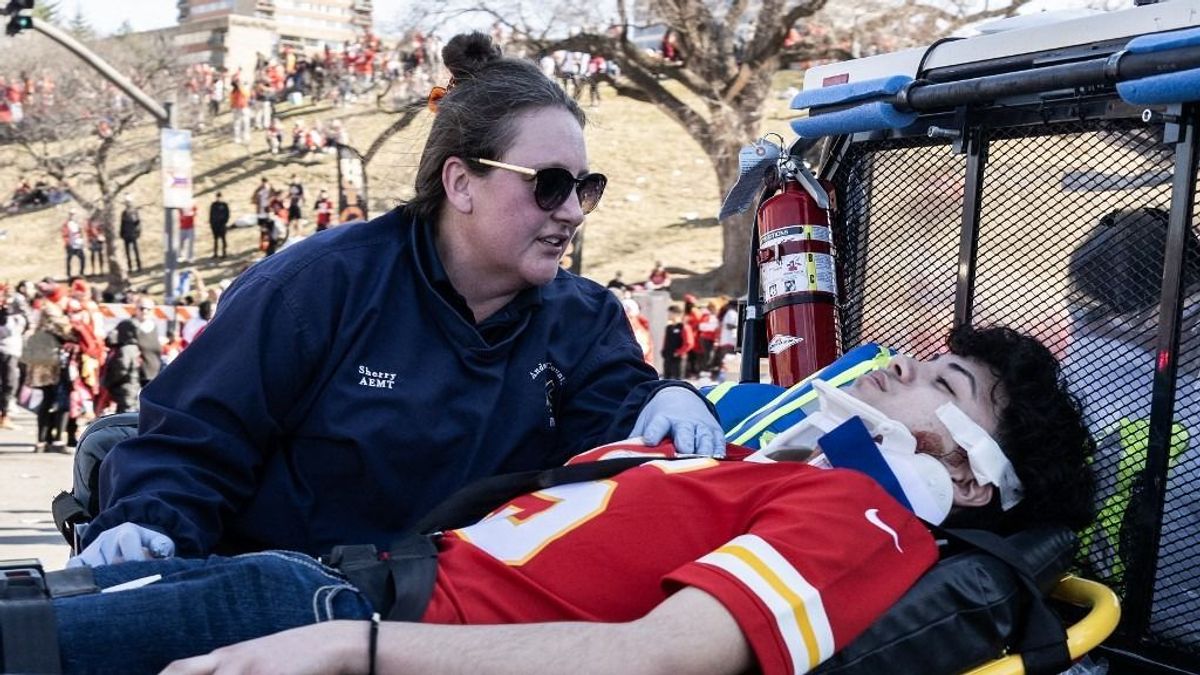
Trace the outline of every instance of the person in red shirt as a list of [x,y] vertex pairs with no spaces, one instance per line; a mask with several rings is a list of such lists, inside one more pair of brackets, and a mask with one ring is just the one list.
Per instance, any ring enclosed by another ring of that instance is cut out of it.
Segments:
[[648,276],[647,280],[644,284],[647,290],[655,290],[666,289],[670,287],[671,281],[670,275],[661,261],[657,261],[654,267]]
[[240,67],[230,79],[230,92],[229,96],[232,119],[233,138],[235,143],[248,143],[251,125],[250,94],[250,84],[244,81]]
[[650,329],[650,322],[641,312],[640,307],[636,301],[631,298],[623,298],[622,303],[635,338],[642,350],[643,358],[648,364],[653,364],[654,358],[654,344]]
[[[513,672],[623,672],[661,658],[668,672],[738,673],[756,669],[768,674],[808,672],[858,636],[937,560],[937,547],[927,527],[870,477],[857,471],[818,468],[800,462],[761,460],[732,445],[725,461],[707,457],[674,458],[671,441],[651,448],[633,439],[588,451],[577,460],[598,461],[629,455],[657,458],[604,479],[555,485],[510,500],[476,523],[436,536],[436,575],[428,579],[429,602],[401,603],[406,620],[371,627],[363,621],[377,611],[359,590],[311,558],[285,552],[266,552],[223,559],[142,561],[95,568],[99,587],[160,574],[161,579],[131,590],[54,599],[64,668],[155,670],[167,661],[236,639],[315,622],[170,665],[164,673],[335,671],[438,672],[450,664],[463,673],[502,666]],[[1032,338],[970,330],[951,339],[955,351],[925,363],[903,358],[853,384],[849,393],[920,436],[928,471],[947,473],[958,515],[990,528],[1087,525],[1093,515],[1089,454],[1095,446],[1052,354]],[[936,409],[952,403],[998,445],[1024,483],[1017,505],[1000,512],[1005,488],[983,481],[963,458],[957,435],[930,423]]]
[[693,338],[686,356],[685,376],[694,379],[699,377],[702,369],[711,358],[712,340],[713,336],[711,331],[706,335],[704,327],[710,323],[707,310],[698,304],[697,297],[688,293],[685,297],[684,314],[684,321],[690,330]]
[[329,228],[334,210],[334,205],[331,199],[329,198],[326,190],[321,190],[317,200],[314,205],[314,210],[316,214],[316,231],[322,231]]
[[695,342],[695,333],[684,319],[682,311],[678,305],[671,305],[668,309],[667,324],[665,328],[661,350],[663,361],[662,378],[667,379],[681,379],[683,372],[683,363]]
[[195,241],[195,218],[197,210],[194,200],[189,206],[180,210],[179,217],[179,253],[181,262],[190,262],[194,259]]
[[94,211],[86,222],[85,232],[88,245],[91,270],[93,275],[103,274],[106,238],[105,228],[100,211]]

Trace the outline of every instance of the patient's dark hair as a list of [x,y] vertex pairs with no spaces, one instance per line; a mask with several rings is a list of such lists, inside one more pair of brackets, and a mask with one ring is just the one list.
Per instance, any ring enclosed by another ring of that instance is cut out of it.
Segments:
[[1048,349],[1036,339],[1005,327],[974,328],[961,326],[950,333],[946,343],[953,354],[985,363],[998,380],[997,390],[991,394],[999,406],[996,440],[1012,463],[1024,487],[1024,499],[1007,512],[1000,510],[998,493],[989,505],[978,509],[960,509],[951,514],[948,525],[982,527],[1007,533],[1037,525],[1061,525],[1077,530],[1084,528],[1094,517],[1094,477],[1089,463],[1096,445],[1084,422],[1080,403],[1068,390],[1058,362]]

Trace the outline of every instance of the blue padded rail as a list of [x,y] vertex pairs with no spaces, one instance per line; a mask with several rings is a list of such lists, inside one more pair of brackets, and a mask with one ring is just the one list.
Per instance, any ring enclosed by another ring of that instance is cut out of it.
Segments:
[[[1200,100],[1200,67],[1187,70],[1151,76],[1119,83],[1116,88],[1122,99],[1131,104],[1144,105],[1167,104]],[[1126,44],[1126,51],[1133,54],[1150,53],[1172,49],[1200,45],[1200,28],[1195,28],[1137,37]]]
[[800,109],[833,105],[843,105],[859,101],[895,95],[906,85],[912,82],[914,78],[904,75],[897,75],[889,77],[812,89],[803,91],[795,96],[791,104],[791,109]]
[[1131,104],[1146,105],[1179,103],[1189,101],[1200,101],[1200,68],[1185,70],[1118,83],[1117,90],[1122,99]]
[[791,109],[816,108],[834,105],[861,104],[844,110],[793,120],[790,127],[800,136],[808,138],[905,127],[913,123],[918,113],[898,111],[891,102],[877,99],[890,98],[914,80],[905,74],[888,77],[803,91],[793,98]]
[[1125,48],[1129,53],[1149,53],[1183,47],[1200,45],[1200,28],[1195,28],[1140,36],[1128,42]]
[[822,136],[850,134],[858,132],[902,128],[911,125],[918,116],[915,112],[900,112],[891,104],[880,101],[876,101],[840,111],[793,120],[790,126],[799,137],[814,138]]

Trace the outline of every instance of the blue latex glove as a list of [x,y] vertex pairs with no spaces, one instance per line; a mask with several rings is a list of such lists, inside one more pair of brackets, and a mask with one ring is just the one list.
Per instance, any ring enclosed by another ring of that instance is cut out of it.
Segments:
[[75,567],[84,566],[95,567],[129,561],[171,557],[175,550],[175,544],[167,535],[127,522],[103,532],[80,554],[68,560],[67,567]]
[[631,436],[641,436],[650,445],[656,445],[669,434],[674,441],[676,452],[683,454],[695,454],[720,458],[725,456],[725,436],[720,424],[697,393],[687,388],[679,386],[671,386],[659,390],[643,407],[634,425]]

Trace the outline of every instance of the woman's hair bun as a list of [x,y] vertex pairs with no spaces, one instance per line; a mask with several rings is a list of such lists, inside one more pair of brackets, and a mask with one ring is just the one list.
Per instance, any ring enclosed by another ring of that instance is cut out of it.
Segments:
[[499,60],[502,56],[500,48],[494,44],[489,36],[480,32],[473,32],[455,35],[443,48],[442,53],[443,63],[450,72],[452,77],[459,80],[473,76],[487,64],[493,61]]

